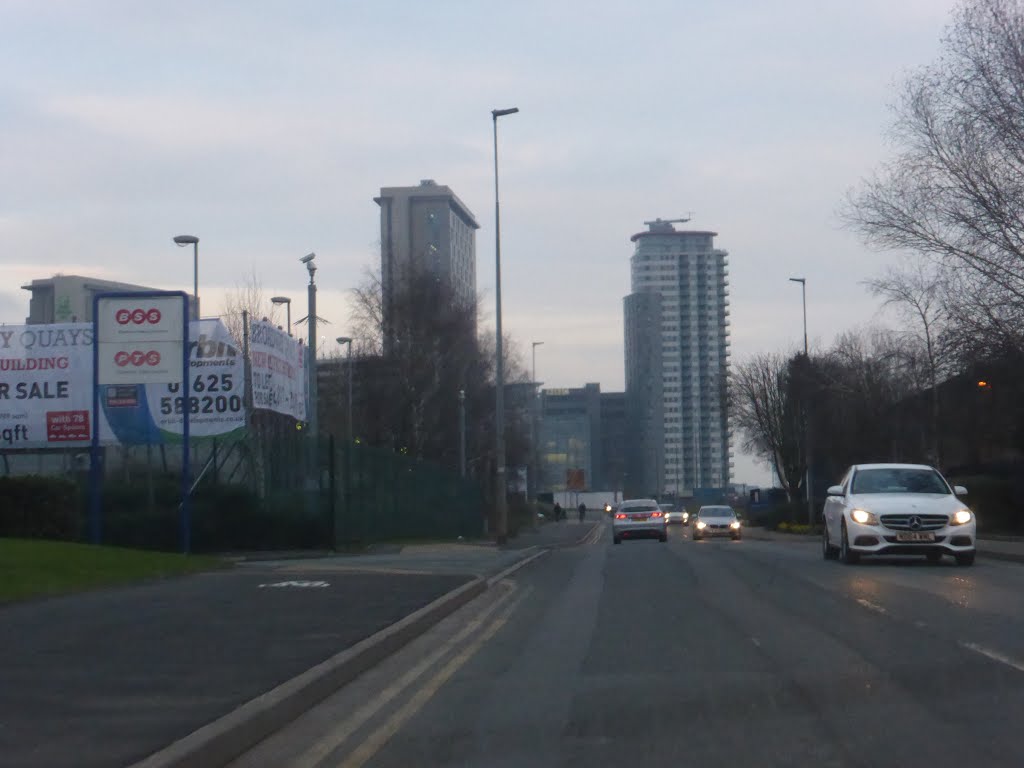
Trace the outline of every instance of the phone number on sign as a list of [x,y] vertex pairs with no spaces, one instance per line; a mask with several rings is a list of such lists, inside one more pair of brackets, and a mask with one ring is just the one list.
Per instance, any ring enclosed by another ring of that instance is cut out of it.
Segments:
[[[214,396],[192,397],[188,398],[188,412],[193,415],[238,412],[242,411],[242,398],[237,395],[226,396],[220,395],[215,397]],[[162,397],[160,401],[160,409],[162,415],[182,415],[185,410],[184,397]]]

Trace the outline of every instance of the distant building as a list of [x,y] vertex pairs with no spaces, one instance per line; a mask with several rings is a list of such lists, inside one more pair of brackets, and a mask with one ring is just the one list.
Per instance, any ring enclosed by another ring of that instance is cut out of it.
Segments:
[[624,392],[600,393],[600,431],[602,464],[600,473],[603,481],[601,490],[606,490],[622,492],[624,488],[626,455],[626,399]]
[[631,236],[635,247],[631,262],[631,294],[624,303],[626,373],[631,467],[627,467],[627,493],[685,496],[701,488],[724,488],[729,485],[732,464],[726,399],[729,349],[728,252],[714,247],[714,231],[676,231],[672,221],[647,221],[648,230]]
[[541,491],[562,491],[567,489],[567,471],[572,470],[583,470],[585,490],[603,489],[601,449],[601,397],[599,384],[590,383],[581,388],[545,389],[541,390],[541,407],[539,452]]
[[374,201],[380,206],[381,274],[385,329],[392,312],[393,298],[398,282],[411,265],[422,267],[451,286],[457,299],[468,304],[476,300],[476,274],[475,231],[480,228],[472,213],[450,188],[428,179],[413,187],[383,187]]
[[[36,279],[21,288],[31,293],[29,313],[25,324],[40,324],[86,322],[92,322],[93,299],[96,294],[111,292],[131,292],[160,290],[150,287],[74,275],[56,275],[50,278]],[[193,299],[189,296],[190,307]]]

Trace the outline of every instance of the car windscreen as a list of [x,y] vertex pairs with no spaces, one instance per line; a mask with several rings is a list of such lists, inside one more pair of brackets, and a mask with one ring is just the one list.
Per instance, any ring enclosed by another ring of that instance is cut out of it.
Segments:
[[935,470],[922,468],[876,468],[858,470],[853,479],[851,490],[852,494],[886,494],[893,493],[930,494],[950,494],[950,489],[942,478]]
[[710,507],[701,510],[699,513],[699,517],[730,517],[734,515],[733,509],[726,507]]
[[654,512],[658,510],[658,507],[654,505],[637,505],[635,506],[626,506],[622,508],[622,512],[627,513]]

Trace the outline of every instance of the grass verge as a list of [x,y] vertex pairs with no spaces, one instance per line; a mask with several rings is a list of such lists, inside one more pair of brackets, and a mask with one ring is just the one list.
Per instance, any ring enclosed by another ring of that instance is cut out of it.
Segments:
[[225,562],[217,558],[146,551],[54,541],[0,538],[0,602],[76,592],[103,587],[181,575],[225,567]]

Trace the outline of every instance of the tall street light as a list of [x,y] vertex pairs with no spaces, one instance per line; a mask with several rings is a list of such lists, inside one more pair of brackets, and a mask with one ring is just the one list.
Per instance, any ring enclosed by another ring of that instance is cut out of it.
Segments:
[[286,305],[287,313],[287,332],[290,337],[292,333],[291,316],[290,308],[291,300],[289,297],[281,296],[276,296],[271,298],[271,302],[275,305],[279,305],[283,304]]
[[308,308],[307,322],[308,334],[308,358],[309,362],[308,375],[308,409],[307,418],[314,441],[318,434],[316,355],[317,338],[316,333],[317,320],[316,309],[316,287],[314,278],[317,267],[314,263],[315,253],[310,253],[299,260],[305,265],[309,275],[309,281],[307,294]]
[[353,441],[353,412],[352,408],[353,396],[352,342],[352,337],[337,337],[336,341],[340,345],[348,344],[347,367],[347,428],[346,433],[349,446],[351,446]]
[[[806,412],[804,430],[804,445],[806,462],[806,473],[805,480],[807,503],[808,524],[813,525],[814,521],[811,458],[811,445],[809,412],[810,408],[810,396],[807,390],[808,381],[804,381],[803,392]],[[800,283],[802,291],[804,348],[805,362],[809,374],[810,368],[807,328],[806,295],[806,278],[789,278],[790,282]]]
[[496,383],[495,406],[496,460],[497,541],[500,545],[507,541],[507,492],[504,423],[504,370],[502,324],[501,270],[500,249],[500,218],[498,160],[497,122],[499,117],[519,113],[517,106],[512,108],[492,110],[494,146],[495,216],[496,312]]
[[538,398],[536,368],[536,348],[545,342],[535,340],[532,344],[532,363],[530,409],[530,435],[531,461],[530,474],[528,478],[528,485],[533,485],[533,493],[530,497],[535,497],[538,490],[538,453],[537,449],[538,431],[537,427],[538,415]]
[[173,240],[180,248],[189,245],[193,245],[194,269],[193,312],[193,320],[199,320],[198,271],[198,246],[199,238],[191,235],[180,235],[174,237]]

